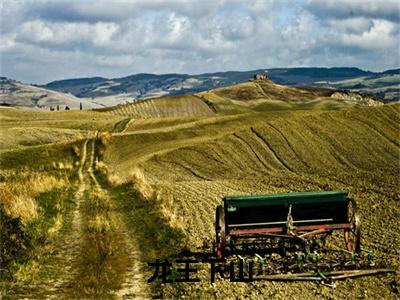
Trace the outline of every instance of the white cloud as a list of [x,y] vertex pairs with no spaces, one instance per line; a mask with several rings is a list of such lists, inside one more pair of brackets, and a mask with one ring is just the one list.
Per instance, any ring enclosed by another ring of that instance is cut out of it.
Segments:
[[355,17],[357,18],[339,19],[330,19],[326,21],[329,27],[335,28],[337,30],[341,32],[346,32],[350,33],[359,34],[370,30],[373,25],[373,21],[371,19],[363,17]]
[[393,35],[395,28],[395,24],[391,22],[384,20],[373,20],[372,23],[373,25],[367,30],[359,34],[355,33],[344,33],[341,38],[341,41],[344,45],[355,46],[366,49],[386,49],[395,47],[400,45],[397,37]]
[[69,45],[76,43],[89,43],[95,46],[103,46],[111,42],[113,35],[117,33],[119,27],[117,24],[100,22],[94,24],[86,23],[76,23],[58,22],[56,23],[39,20],[24,22],[17,32],[16,38],[17,40],[39,44],[49,44],[58,45],[62,44]]
[[1,23],[0,49],[3,75],[19,79],[41,82],[68,77],[93,76],[106,76],[115,77],[140,72],[153,72],[157,73],[176,72],[192,73],[291,66],[340,66],[347,65],[375,69],[398,67],[397,53],[399,46],[399,23],[392,18],[396,11],[396,3],[392,1],[377,6],[371,0],[359,1],[331,0],[302,2],[262,0],[246,1],[232,0],[200,1],[178,0],[163,1],[89,0],[85,1],[71,0],[1,0],[3,5]]
[[130,66],[137,62],[135,56],[131,55],[125,55],[109,56],[101,55],[95,57],[95,62],[100,66],[117,68],[119,67]]
[[301,15],[295,19],[293,23],[282,29],[282,35],[285,40],[289,44],[293,47],[297,47],[303,49],[309,48],[311,46],[314,26],[317,24],[314,21],[310,16],[306,15]]
[[11,33],[7,34],[0,35],[0,55],[1,57],[1,53],[5,53],[12,52],[17,50],[17,44],[15,40],[15,34]]

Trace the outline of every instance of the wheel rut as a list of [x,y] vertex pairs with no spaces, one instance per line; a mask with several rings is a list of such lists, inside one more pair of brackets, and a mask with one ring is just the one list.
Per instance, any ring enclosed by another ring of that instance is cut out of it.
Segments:
[[119,241],[118,245],[112,245],[120,248],[120,253],[126,255],[127,259],[123,261],[125,265],[123,268],[124,275],[119,288],[113,291],[113,295],[120,299],[144,299],[149,298],[149,292],[147,287],[147,283],[142,273],[142,265],[140,259],[140,252],[138,248],[138,243],[123,221],[123,216],[116,209],[109,192],[100,185],[93,171],[95,160],[96,162],[95,151],[97,132],[91,142],[91,150],[87,172],[91,180],[91,184],[94,188],[96,192],[102,195],[111,202],[111,209],[109,213],[109,217],[113,222],[113,229],[115,236],[120,238],[114,242]]
[[[53,268],[61,270],[61,274],[53,278],[40,280],[32,294],[22,297],[28,299],[129,299],[150,299],[150,289],[145,278],[149,277],[144,272],[144,267],[141,261],[141,254],[133,229],[126,225],[122,214],[117,207],[116,201],[108,190],[100,184],[95,171],[97,157],[96,144],[97,132],[88,136],[81,145],[79,164],[77,171],[76,191],[73,196],[75,205],[70,213],[70,231],[60,235],[53,243],[54,248],[58,249],[54,254],[50,254],[50,260],[43,262],[51,264]],[[40,294],[36,294],[40,289]]]

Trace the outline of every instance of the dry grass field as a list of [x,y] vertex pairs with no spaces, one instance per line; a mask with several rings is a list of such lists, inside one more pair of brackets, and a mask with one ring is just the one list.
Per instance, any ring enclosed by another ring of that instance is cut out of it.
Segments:
[[[96,112],[34,112],[7,108],[1,109],[1,191],[0,198],[2,222],[1,241],[15,251],[0,248],[5,271],[0,278],[0,292],[8,298],[79,297],[128,298],[151,296],[196,298],[307,299],[315,298],[324,299],[395,299],[398,295],[398,275],[367,277],[337,282],[331,287],[311,282],[278,283],[274,282],[234,283],[218,278],[215,284],[210,284],[208,268],[199,267],[199,283],[146,284],[149,270],[142,265],[160,258],[176,259],[182,251],[196,252],[205,242],[214,238],[215,209],[225,195],[232,195],[346,189],[359,205],[363,224],[362,244],[390,267],[399,270],[400,223],[399,194],[400,141],[399,136],[400,104],[382,105],[366,98],[357,102],[357,95],[338,96],[326,90],[287,88],[270,84],[250,82],[227,89],[219,89],[194,95],[149,100]],[[34,186],[32,178],[36,178],[43,184]]]

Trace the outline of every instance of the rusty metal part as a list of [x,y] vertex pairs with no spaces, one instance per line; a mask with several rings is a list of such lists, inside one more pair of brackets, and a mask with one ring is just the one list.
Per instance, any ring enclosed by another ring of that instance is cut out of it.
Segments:
[[[296,227],[297,232],[302,231],[312,231],[310,232],[306,232],[310,235],[314,234],[318,234],[329,231],[339,229],[344,229],[349,230],[351,227],[351,225],[347,223],[341,224],[318,225],[300,226]],[[277,233],[282,233],[286,231],[281,227],[275,227],[273,228],[248,229],[230,230],[229,233],[231,235],[242,235],[270,233],[272,234]],[[280,236],[290,238],[290,235],[282,235]],[[313,232],[317,230],[319,232]],[[275,235],[271,235],[272,237]]]
[[280,274],[261,276],[257,276],[252,279],[258,281],[266,280],[267,281],[320,281],[322,282],[336,280],[341,280],[351,278],[366,276],[383,274],[392,273],[396,273],[396,270],[392,269],[373,269],[369,270],[355,270],[343,271],[321,272],[311,272],[288,274]]
[[216,223],[215,227],[216,233],[216,257],[220,259],[224,256],[226,240],[225,227],[225,222],[224,211],[223,206],[219,205],[216,210]]
[[359,253],[361,250],[361,223],[360,218],[358,214],[356,202],[355,203],[354,199],[350,199],[348,207],[349,220],[350,228],[347,230],[345,230],[344,235],[346,247],[348,251]]

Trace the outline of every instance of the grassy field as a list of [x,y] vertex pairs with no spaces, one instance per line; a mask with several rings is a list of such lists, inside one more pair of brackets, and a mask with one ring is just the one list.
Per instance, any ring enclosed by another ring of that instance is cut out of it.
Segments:
[[185,252],[198,250],[205,242],[214,239],[215,208],[225,195],[232,195],[340,189],[348,190],[359,206],[363,222],[362,241],[365,248],[371,250],[392,268],[399,269],[398,249],[400,245],[399,179],[400,144],[399,139],[400,104],[376,105],[368,100],[355,105],[354,100],[332,99],[328,90],[308,90],[280,87],[271,92],[268,84],[250,82],[230,89],[220,89],[195,95],[145,101],[104,111],[37,112],[7,108],[1,109],[1,143],[0,244],[1,263],[0,292],[7,299],[56,297],[95,298],[173,297],[206,298],[238,297],[286,299],[334,298],[396,298],[397,275],[377,276],[337,282],[336,288],[310,283],[233,283],[220,278],[211,286],[207,268],[199,268],[200,283],[146,284],[152,272],[144,265],[158,258],[172,260]]

